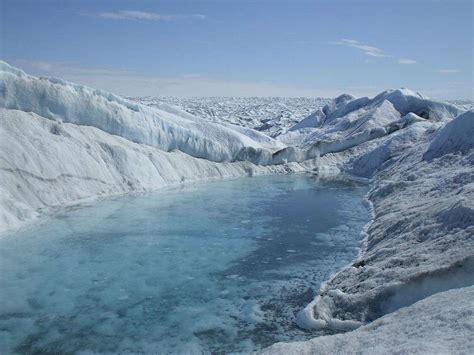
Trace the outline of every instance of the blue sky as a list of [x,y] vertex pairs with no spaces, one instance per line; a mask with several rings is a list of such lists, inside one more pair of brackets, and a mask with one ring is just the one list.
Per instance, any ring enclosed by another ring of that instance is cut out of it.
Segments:
[[405,0],[245,1],[175,1],[1,0],[0,54],[2,59],[33,74],[54,76],[127,95],[166,95],[189,96],[224,95],[251,96],[332,96],[345,92],[361,95],[372,95],[389,88],[408,87],[438,98],[473,98],[473,0]]

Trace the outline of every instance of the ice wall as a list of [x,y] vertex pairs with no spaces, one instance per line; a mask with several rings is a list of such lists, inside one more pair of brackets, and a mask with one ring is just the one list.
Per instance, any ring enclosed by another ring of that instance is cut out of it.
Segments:
[[8,65],[4,62],[0,62],[0,107],[35,113],[43,117],[54,120],[99,128],[105,132],[125,138],[133,142],[149,145],[166,151],[179,150],[192,156],[218,162],[237,160],[241,151],[251,148],[255,151],[254,162],[263,163],[270,158],[273,151],[284,148],[284,144],[268,137],[261,133],[250,130],[235,129],[231,127],[209,122],[178,110],[170,112],[137,104],[107,92],[70,83],[54,78],[36,78]]

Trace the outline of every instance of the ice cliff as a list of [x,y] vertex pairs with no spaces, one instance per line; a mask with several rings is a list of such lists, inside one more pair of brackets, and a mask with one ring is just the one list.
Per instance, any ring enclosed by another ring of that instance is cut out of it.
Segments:
[[69,83],[57,78],[37,78],[29,75],[18,69],[12,67],[4,62],[0,62],[0,107],[35,113],[45,118],[78,125],[95,127],[105,132],[125,138],[130,141],[155,147],[166,151],[179,150],[192,156],[218,162],[225,161],[244,160],[239,155],[248,155],[249,150],[253,150],[255,163],[269,161],[273,152],[285,147],[282,143],[256,131],[251,131],[251,137],[246,130],[210,122],[176,109],[170,109],[170,112],[137,104],[107,92]]

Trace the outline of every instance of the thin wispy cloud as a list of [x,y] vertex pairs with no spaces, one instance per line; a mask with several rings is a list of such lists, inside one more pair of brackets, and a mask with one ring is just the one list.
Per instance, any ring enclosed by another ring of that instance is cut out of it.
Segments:
[[135,73],[130,70],[119,70],[117,69],[113,70],[101,68],[91,68],[83,67],[66,62],[54,61],[47,61],[23,59],[10,59],[9,62],[13,65],[21,68],[36,75],[56,76],[61,77],[68,74],[71,75],[99,75],[104,76],[111,75],[109,76],[122,75],[131,75]]
[[[363,52],[366,56],[380,58],[393,58],[394,56],[387,53],[380,48],[370,45],[364,43],[357,40],[351,39],[347,39],[343,38],[336,42],[334,42],[335,44],[348,47],[355,48]],[[407,58],[398,58],[396,62],[399,64],[406,65],[416,64],[417,62],[416,60]]]
[[405,58],[399,58],[398,61],[399,64],[409,65],[414,64],[418,63],[417,62],[416,60]]
[[200,14],[180,14],[170,15],[144,11],[136,10],[119,10],[117,11],[103,12],[96,14],[91,15],[97,17],[104,19],[113,20],[119,20],[152,21],[156,21],[167,22],[190,19],[199,20],[205,20],[207,16]]
[[438,70],[440,72],[438,73],[447,74],[452,74],[457,73],[460,71],[457,69],[442,69]]
[[362,43],[359,41],[352,39],[340,39],[340,40],[336,42],[336,44],[350,47],[355,48],[364,52],[364,54],[373,57],[390,57],[390,56],[384,53],[382,49]]

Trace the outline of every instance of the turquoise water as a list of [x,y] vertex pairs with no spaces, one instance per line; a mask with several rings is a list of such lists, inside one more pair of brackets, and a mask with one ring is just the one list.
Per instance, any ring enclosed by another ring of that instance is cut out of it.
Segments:
[[363,203],[366,187],[346,182],[322,182],[310,176],[267,176],[208,182],[139,195],[129,195],[68,209],[17,232],[0,237],[1,296],[0,311],[0,352],[142,352],[175,353],[248,351],[260,349],[275,342],[310,338],[312,334],[297,328],[294,315],[312,300],[321,283],[357,255],[362,227],[368,220],[368,212]]

